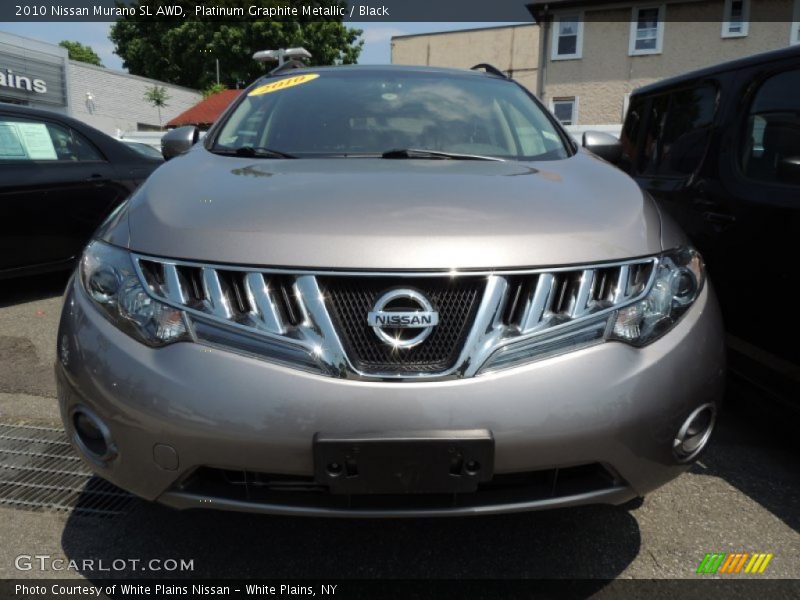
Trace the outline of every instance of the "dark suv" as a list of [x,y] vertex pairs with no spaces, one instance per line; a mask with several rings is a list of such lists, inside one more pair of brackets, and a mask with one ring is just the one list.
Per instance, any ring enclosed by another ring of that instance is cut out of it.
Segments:
[[722,64],[641,88],[632,95],[621,138],[623,150],[620,164],[682,225],[705,258],[719,294],[727,329],[731,370],[778,399],[796,398],[800,383],[800,352],[797,341],[800,328],[779,299],[796,285],[797,240],[800,235],[800,46]]

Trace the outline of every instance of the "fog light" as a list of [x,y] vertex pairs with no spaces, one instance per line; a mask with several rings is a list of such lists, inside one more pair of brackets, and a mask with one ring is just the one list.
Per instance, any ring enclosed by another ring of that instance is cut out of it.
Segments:
[[116,457],[117,451],[107,427],[92,411],[84,407],[77,407],[72,413],[72,423],[74,431],[73,439],[81,451],[90,459],[102,465]]
[[716,407],[712,404],[705,404],[694,410],[684,422],[678,432],[673,442],[673,451],[679,462],[687,462],[693,460],[705,447],[712,433],[716,417]]

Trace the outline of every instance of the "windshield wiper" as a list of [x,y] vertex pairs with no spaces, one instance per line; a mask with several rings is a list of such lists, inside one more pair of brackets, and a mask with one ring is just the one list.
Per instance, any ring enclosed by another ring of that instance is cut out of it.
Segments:
[[297,157],[296,156],[283,152],[265,147],[251,146],[243,146],[236,149],[236,155],[241,156],[263,157],[292,159]]
[[292,159],[297,158],[296,156],[283,152],[269,148],[253,146],[243,146],[236,148],[215,148],[214,152],[228,155],[250,157]]
[[406,159],[423,158],[461,160],[477,160],[496,161],[503,162],[505,159],[491,156],[447,152],[431,150],[407,148],[409,149],[393,149],[382,153],[382,158],[391,159]]

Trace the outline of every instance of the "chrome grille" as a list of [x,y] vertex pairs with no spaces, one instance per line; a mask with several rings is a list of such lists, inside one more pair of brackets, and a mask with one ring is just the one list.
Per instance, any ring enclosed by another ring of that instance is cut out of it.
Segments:
[[184,306],[215,317],[277,334],[286,334],[289,329],[298,326],[303,320],[302,308],[297,299],[298,292],[294,287],[294,278],[279,275],[268,276],[261,272],[219,269],[202,266],[190,266],[167,262],[144,259],[139,259],[140,270],[149,289],[154,295],[175,305]]
[[[457,359],[470,328],[486,281],[485,277],[465,277],[456,278],[358,277],[329,277],[319,278],[334,324],[342,339],[348,356],[359,370],[371,373],[434,373],[444,371],[452,367]],[[431,336],[418,346],[408,349],[398,349],[388,346],[378,338],[367,322],[367,315],[379,297],[388,290],[396,287],[411,288],[420,292],[429,299],[439,314],[439,322]]]
[[[327,375],[348,378],[414,379],[475,376],[492,358],[541,341],[548,348],[561,345],[569,332],[577,331],[582,344],[604,339],[604,324],[615,310],[643,299],[652,283],[658,258],[648,258],[579,267],[483,272],[372,273],[265,269],[199,263],[134,255],[138,273],[152,297],[185,311],[198,341]],[[394,287],[418,289],[435,305],[441,320],[429,337],[413,348],[399,349],[384,345],[367,323],[367,315],[381,294]]]
[[533,275],[519,277],[515,286],[510,284],[505,304],[511,307],[506,325],[515,328],[521,335],[565,324],[628,303],[632,299],[643,294],[653,273],[653,261],[609,267],[591,268],[540,273]]

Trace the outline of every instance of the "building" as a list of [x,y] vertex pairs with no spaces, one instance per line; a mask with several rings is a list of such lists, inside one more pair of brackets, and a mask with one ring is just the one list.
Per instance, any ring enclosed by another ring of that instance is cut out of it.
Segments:
[[[198,91],[126,73],[70,60],[65,49],[55,45],[6,33],[0,31],[0,102],[8,102],[61,112],[85,122],[110,135],[117,136],[126,131],[158,131],[169,120],[196,104],[202,97]],[[159,110],[144,99],[145,91],[154,86],[164,86],[169,98],[159,117]]]
[[636,2],[613,0],[547,0],[527,5],[540,28],[539,38],[537,95],[548,104],[559,119],[576,130],[605,127],[618,130],[625,113],[630,92],[636,88],[669,77],[740,57],[785,47],[800,42],[800,0],[663,0],[659,2]]
[[533,25],[522,25],[494,27],[425,34],[394,36],[391,40],[391,60],[392,64],[426,65],[445,67],[468,68],[480,63],[489,63],[509,74],[531,90],[535,90],[537,79],[539,36],[539,28]]
[[200,102],[169,121],[167,127],[178,127],[188,125],[194,125],[203,130],[207,130],[242,92],[242,90],[223,90],[204,99]]
[[800,43],[800,0],[663,0],[659,1],[601,0],[541,0],[527,5],[536,22],[532,24],[392,37],[392,63],[458,67],[468,68],[477,63],[488,62],[503,70],[538,96],[573,133],[592,128],[619,133],[630,92],[636,88],[668,77],[733,59]]

